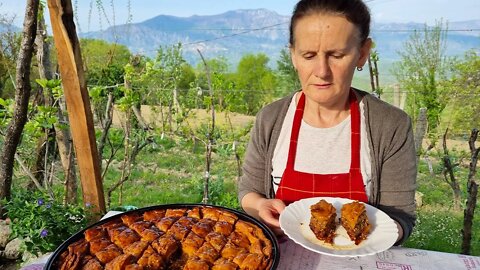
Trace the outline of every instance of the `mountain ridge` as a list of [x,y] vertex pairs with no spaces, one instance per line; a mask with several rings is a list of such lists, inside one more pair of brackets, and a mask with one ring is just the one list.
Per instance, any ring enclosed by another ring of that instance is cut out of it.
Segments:
[[[235,67],[242,55],[249,53],[265,53],[270,59],[272,64],[278,59],[281,49],[288,47],[288,31],[290,16],[285,16],[266,9],[240,9],[225,12],[220,14],[204,16],[195,15],[188,17],[180,17],[168,15],[159,15],[138,23],[110,27],[102,31],[90,32],[81,34],[82,37],[91,38],[97,38],[126,45],[133,52],[153,56],[160,45],[170,45],[182,43],[185,57],[192,64],[198,63],[200,59],[196,49],[200,50],[207,57],[225,56]],[[377,45],[376,49],[380,57],[389,61],[399,60],[398,52],[413,30],[423,30],[425,24],[412,22],[410,23],[372,23],[372,36]],[[449,22],[449,29],[478,29],[472,32],[450,31],[447,37],[447,55],[462,55],[468,48],[480,48],[480,20],[457,22]]]
[[[290,16],[281,15],[268,9],[237,9],[218,14],[205,16],[195,15],[187,17],[180,17],[162,14],[137,23],[117,25],[98,31],[79,33],[79,37],[100,39],[125,45],[134,53],[139,53],[153,58],[159,46],[167,46],[182,43],[185,59],[192,64],[197,64],[200,60],[197,49],[208,58],[222,56],[228,59],[229,63],[235,66],[243,55],[249,53],[265,53],[270,59],[270,65],[274,66],[280,54],[280,50],[288,46],[288,31]],[[371,35],[376,45],[376,49],[382,61],[391,62],[399,60],[398,51],[402,49],[403,44],[414,30],[423,31],[425,24],[416,22],[402,23],[385,23],[373,22],[371,29]],[[448,23],[447,48],[447,55],[461,56],[469,49],[480,50],[480,19]]]

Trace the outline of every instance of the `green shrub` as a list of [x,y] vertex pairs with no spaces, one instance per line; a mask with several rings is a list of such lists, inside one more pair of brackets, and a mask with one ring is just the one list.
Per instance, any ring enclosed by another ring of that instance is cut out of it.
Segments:
[[13,193],[11,200],[7,202],[2,203],[7,211],[7,215],[12,221],[10,224],[12,231],[12,238],[20,238],[24,241],[26,250],[34,254],[52,251],[69,237],[87,225],[87,216],[85,210],[81,207],[77,205],[64,205],[56,200],[52,200],[45,194],[38,192],[18,191]]

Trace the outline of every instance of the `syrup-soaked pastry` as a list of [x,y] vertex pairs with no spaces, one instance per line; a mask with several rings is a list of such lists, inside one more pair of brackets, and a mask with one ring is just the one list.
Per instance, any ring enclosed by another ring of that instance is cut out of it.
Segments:
[[150,210],[141,213],[137,212],[122,214],[108,222],[87,229],[84,233],[84,237],[69,245],[59,256],[54,269],[69,270],[91,270],[110,269],[141,270],[154,269],[190,270],[199,269],[230,270],[237,269],[269,269],[273,262],[273,248],[272,243],[265,235],[260,227],[241,219],[235,214],[224,209],[210,206],[196,206],[189,208]]
[[211,219],[207,219],[206,218],[202,219],[194,225],[192,227],[192,231],[194,232],[201,237],[205,237],[206,235],[212,231],[215,224],[215,221]]
[[229,240],[236,245],[243,248],[248,249],[250,246],[250,242],[247,236],[235,230],[234,233],[233,231],[229,237]]
[[183,270],[209,270],[210,268],[209,264],[205,261],[197,257],[194,257],[188,260],[187,261]]
[[231,224],[234,224],[238,219],[238,217],[234,214],[230,212],[224,211],[222,211],[220,216],[219,217],[218,221],[223,221],[227,222]]
[[140,240],[140,237],[136,232],[129,228],[125,228],[116,233],[117,234],[112,234],[111,238],[112,242],[113,242],[122,249],[139,240]]
[[121,226],[125,226],[125,225],[120,219],[116,219],[114,220],[113,220],[103,224],[104,225],[100,225],[100,227],[108,231],[109,231],[114,228]]
[[146,221],[138,221],[133,223],[130,226],[136,233],[140,235],[141,239],[144,241],[151,242],[159,237],[165,233],[161,231],[157,228],[150,222]]
[[194,218],[198,220],[201,219],[201,212],[200,207],[195,207],[193,208],[188,210],[187,212],[187,216],[190,217]]
[[87,255],[89,244],[85,239],[81,239],[81,240],[75,243],[74,243],[68,247],[68,255],[66,255],[65,259],[65,263],[61,268],[62,270],[65,269],[79,269],[82,265],[82,257],[86,255]]
[[242,265],[244,260],[246,259],[249,254],[247,251],[243,250],[241,251],[237,254],[236,255],[233,259],[232,261],[238,265],[240,266]]
[[148,221],[140,220],[138,220],[128,225],[129,227],[139,234],[141,234],[141,230],[142,231],[153,226],[153,223]]
[[125,268],[125,270],[144,270],[144,267],[141,266],[135,263],[133,264],[127,265]]
[[159,254],[150,246],[148,246],[141,257],[138,259],[137,263],[145,269],[165,269],[165,264],[166,262],[164,258]]
[[105,265],[105,270],[118,270],[125,269],[126,266],[132,264],[134,261],[134,257],[129,254],[122,254],[111,261]]
[[352,202],[343,205],[341,211],[341,223],[347,232],[351,240],[355,242],[356,245],[360,244],[367,236],[370,232],[371,225],[368,218],[366,211],[365,205],[357,201]]
[[185,208],[179,208],[175,209],[167,209],[166,212],[165,216],[168,217],[180,217],[184,216],[187,211],[187,209]]
[[180,241],[182,241],[190,231],[191,227],[192,227],[193,223],[189,221],[187,217],[183,217],[178,220],[178,221],[174,223],[168,231],[168,234],[171,234],[176,239]]
[[156,227],[162,231],[165,232],[167,232],[170,227],[178,220],[178,217],[177,217],[169,216],[171,217],[166,217],[161,219],[154,222]]
[[263,260],[264,262],[264,258],[261,254],[251,253],[246,256],[246,257],[242,262],[240,266],[240,269],[264,269],[264,265],[262,268]]
[[170,235],[167,234],[159,238],[152,243],[152,245],[158,253],[165,257],[166,259],[170,259],[179,248],[179,242],[174,238]]
[[205,240],[209,243],[219,252],[221,251],[227,242],[227,238],[221,234],[211,231],[205,238]]
[[90,248],[89,246],[91,255],[92,254],[96,254],[99,251],[103,249],[112,244],[113,243],[109,240],[111,239],[103,238],[96,238],[90,241],[89,240]]
[[233,230],[233,224],[229,223],[225,221],[218,221],[214,226],[213,230],[216,232],[221,234],[227,237],[228,236],[230,235]]
[[247,253],[246,249],[244,248],[239,247],[234,244],[230,242],[228,242],[222,250],[221,252],[221,256],[224,258],[232,260],[239,254],[242,253]]
[[119,256],[123,254],[122,250],[114,244],[113,243],[101,250],[96,253],[95,254],[95,255],[99,261],[103,264],[105,264],[109,262]]
[[144,241],[137,241],[128,246],[123,250],[125,254],[129,254],[139,259],[145,250],[149,245],[149,243]]
[[202,245],[204,241],[204,238],[202,238],[196,234],[192,231],[191,231],[182,243],[182,248],[183,252],[187,254],[188,256],[192,256]]
[[220,258],[214,262],[214,264],[211,269],[214,270],[235,270],[239,267],[232,261],[222,257]]
[[151,221],[151,222],[162,219],[165,215],[166,211],[165,209],[160,209],[156,210],[153,210],[147,211],[143,213],[143,217],[145,221]]
[[129,226],[134,223],[138,221],[143,220],[143,219],[142,215],[138,214],[133,214],[131,215],[122,215],[121,218],[124,224],[127,224],[125,225]]
[[204,219],[210,219],[216,221],[218,221],[219,218],[222,213],[221,211],[216,209],[212,207],[204,207],[202,210],[202,215]]
[[209,243],[208,242],[204,242],[204,244],[198,250],[195,254],[196,256],[205,261],[211,264],[213,264],[213,263],[220,255],[216,249]]
[[108,236],[107,232],[104,228],[100,227],[92,227],[94,228],[87,229],[84,233],[85,239],[89,242],[94,239],[97,238],[103,238]]
[[91,257],[87,260],[86,260],[81,269],[82,270],[103,270],[104,268],[102,265],[96,258]]
[[326,201],[322,199],[317,203],[310,206],[311,216],[309,226],[315,235],[317,239],[322,240],[327,243],[332,244],[335,236],[336,224],[336,210],[334,206]]

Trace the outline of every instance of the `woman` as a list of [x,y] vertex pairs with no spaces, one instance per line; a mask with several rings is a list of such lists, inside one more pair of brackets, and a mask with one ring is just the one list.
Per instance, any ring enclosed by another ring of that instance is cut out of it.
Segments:
[[416,162],[412,130],[410,118],[402,111],[364,92],[351,87],[354,71],[362,69],[369,55],[372,42],[369,37],[370,19],[369,10],[361,0],[301,0],[295,7],[290,25],[290,49],[292,62],[298,74],[302,90],[268,105],[258,113],[246,154],[242,177],[239,183],[239,199],[244,210],[261,220],[281,235],[278,217],[288,203],[304,198],[321,196],[350,198],[368,203],[384,211],[396,222],[399,229],[398,245],[410,235],[415,222],[415,214]]

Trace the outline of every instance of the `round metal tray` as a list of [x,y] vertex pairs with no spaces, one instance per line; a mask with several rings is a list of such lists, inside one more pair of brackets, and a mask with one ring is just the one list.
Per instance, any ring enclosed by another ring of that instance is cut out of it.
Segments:
[[88,229],[108,222],[120,218],[124,214],[141,213],[152,210],[163,209],[191,208],[204,206],[216,208],[231,212],[238,216],[240,220],[248,221],[256,225],[262,229],[265,235],[272,243],[272,263],[269,269],[272,270],[276,269],[280,260],[280,252],[276,236],[268,227],[261,222],[245,213],[232,209],[220,206],[204,204],[166,204],[164,205],[159,205],[142,208],[137,209],[125,212],[121,214],[109,217],[99,221],[91,225],[71,236],[56,249],[45,265],[44,270],[56,270],[57,261],[63,251],[67,250],[68,246],[84,237],[84,232]]

